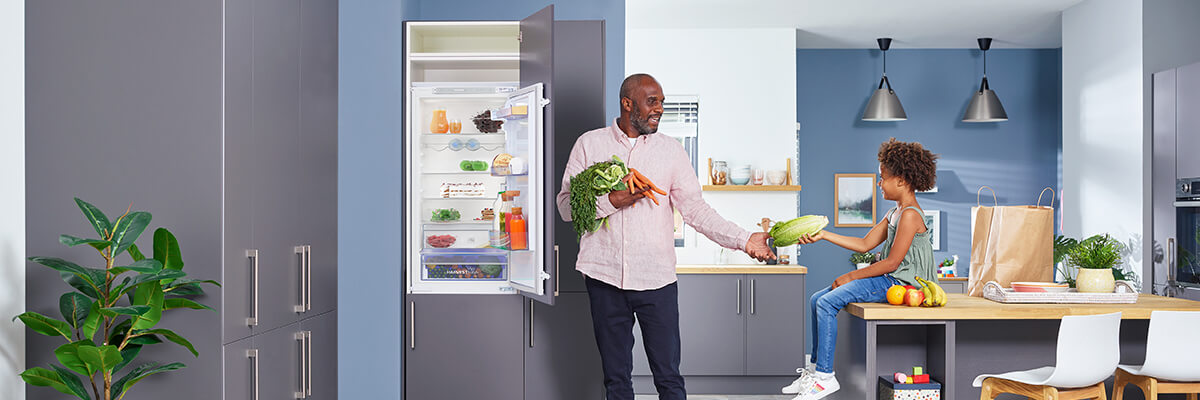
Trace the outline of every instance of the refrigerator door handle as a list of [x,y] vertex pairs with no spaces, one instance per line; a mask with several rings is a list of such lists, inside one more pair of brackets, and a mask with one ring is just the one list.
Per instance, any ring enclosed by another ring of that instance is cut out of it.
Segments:
[[251,268],[252,272],[251,287],[252,294],[251,303],[251,315],[246,320],[246,325],[252,327],[258,325],[258,313],[259,303],[258,299],[259,293],[259,253],[257,249],[246,250],[246,257],[251,260]]
[[410,318],[410,349],[415,351],[415,302],[410,300],[410,310],[409,314]]
[[555,265],[555,285],[554,296],[558,298],[560,290],[560,283],[559,252],[559,245],[554,245]]
[[307,301],[305,294],[306,269],[305,265],[306,263],[305,258],[305,246],[301,245],[302,246],[294,246],[293,250],[295,254],[299,256],[299,270],[300,274],[299,281],[299,304],[294,305],[293,308],[294,312],[299,313],[305,312],[305,305]]
[[253,381],[252,386],[252,400],[259,400],[259,370],[258,349],[249,349],[246,351],[246,355],[252,362],[252,377]]
[[529,309],[530,315],[529,322],[529,347],[534,349],[534,326],[535,328],[534,319],[534,302],[531,298],[529,301]]
[[307,359],[308,355],[305,347],[306,343],[304,332],[303,331],[294,333],[294,339],[298,342],[300,349],[300,361],[299,365],[300,383],[299,391],[294,393],[294,398],[299,399],[306,399],[307,377],[305,367],[307,364]]

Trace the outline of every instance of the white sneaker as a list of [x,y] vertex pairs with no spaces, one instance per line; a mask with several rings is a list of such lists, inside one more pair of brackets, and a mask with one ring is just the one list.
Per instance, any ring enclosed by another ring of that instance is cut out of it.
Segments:
[[799,375],[792,383],[782,388],[781,391],[784,394],[798,394],[805,383],[810,380],[815,379],[815,365],[809,364],[803,368],[797,368],[796,370]]
[[819,377],[814,373],[812,378],[803,383],[799,393],[793,400],[818,400],[826,397],[840,389],[840,386],[835,377],[831,375],[825,378]]

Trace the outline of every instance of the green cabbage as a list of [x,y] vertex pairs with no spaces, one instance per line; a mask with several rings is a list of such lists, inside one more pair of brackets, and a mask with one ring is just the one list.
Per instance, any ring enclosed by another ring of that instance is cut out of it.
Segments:
[[800,237],[817,233],[821,231],[824,227],[828,225],[828,218],[822,215],[807,215],[773,225],[768,233],[774,240],[775,247],[781,247],[793,245],[797,243]]

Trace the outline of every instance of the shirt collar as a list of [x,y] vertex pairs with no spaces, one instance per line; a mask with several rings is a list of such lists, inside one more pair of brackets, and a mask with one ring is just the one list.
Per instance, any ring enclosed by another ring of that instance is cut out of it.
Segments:
[[[614,119],[612,125],[610,125],[610,129],[615,140],[622,143],[628,143],[629,138],[624,131],[621,130],[618,124],[619,117]],[[640,135],[639,138],[644,137],[648,140],[650,135]]]

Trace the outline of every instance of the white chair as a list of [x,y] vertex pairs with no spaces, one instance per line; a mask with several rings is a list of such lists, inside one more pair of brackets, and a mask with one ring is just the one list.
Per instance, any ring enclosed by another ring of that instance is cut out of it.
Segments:
[[1200,312],[1170,311],[1152,311],[1150,320],[1146,348],[1146,357],[1143,365],[1119,365],[1114,383],[1113,400],[1122,400],[1125,385],[1133,384],[1141,388],[1147,400],[1156,400],[1159,393],[1186,393],[1189,400],[1196,400],[1200,389],[1200,350],[1195,343],[1195,336],[1200,330]]
[[1061,321],[1057,340],[1056,365],[1027,370],[996,374],[987,374],[976,376],[973,387],[982,387],[980,400],[992,400],[1001,393],[1012,393],[1035,399],[1107,399],[1103,380],[1112,375],[1119,361],[1119,333],[1121,312],[1108,314],[1081,316],[1064,316]]

